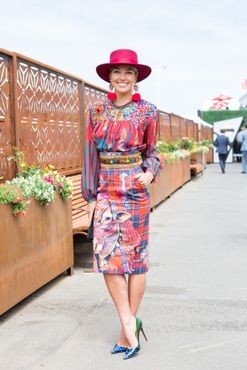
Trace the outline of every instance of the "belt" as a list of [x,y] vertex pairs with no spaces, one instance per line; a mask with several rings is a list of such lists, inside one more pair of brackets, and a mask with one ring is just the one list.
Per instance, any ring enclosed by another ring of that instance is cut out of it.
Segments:
[[104,165],[114,165],[116,164],[127,165],[139,163],[141,160],[141,153],[139,152],[127,154],[124,154],[120,152],[101,152],[100,155],[100,163]]

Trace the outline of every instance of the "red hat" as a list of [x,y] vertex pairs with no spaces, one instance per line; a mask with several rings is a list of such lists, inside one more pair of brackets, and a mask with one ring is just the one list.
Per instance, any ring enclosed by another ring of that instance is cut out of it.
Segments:
[[110,63],[101,64],[96,67],[96,71],[99,76],[104,80],[108,82],[110,82],[109,77],[109,68],[118,65],[130,65],[134,67],[138,70],[137,82],[141,81],[148,77],[151,73],[151,69],[148,65],[138,64],[138,58],[136,52],[133,51],[128,49],[119,49],[114,51],[110,54]]

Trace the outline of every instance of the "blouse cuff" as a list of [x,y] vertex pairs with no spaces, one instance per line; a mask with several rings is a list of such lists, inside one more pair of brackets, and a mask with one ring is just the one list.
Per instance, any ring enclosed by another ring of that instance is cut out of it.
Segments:
[[90,199],[86,202],[91,203],[96,201],[96,198],[91,198],[93,199]]

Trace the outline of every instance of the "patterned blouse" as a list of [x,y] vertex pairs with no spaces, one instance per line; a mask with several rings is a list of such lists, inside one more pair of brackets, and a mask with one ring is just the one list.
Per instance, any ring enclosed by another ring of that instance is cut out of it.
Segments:
[[106,99],[106,101],[89,104],[87,111],[87,121],[83,161],[81,188],[83,197],[87,202],[96,201],[99,174],[100,172],[100,165],[99,152],[127,152],[140,151],[142,156],[142,162],[141,166],[144,172],[148,170],[152,172],[155,177],[161,165],[158,156],[156,148],[156,139],[158,112],[157,108],[152,104],[142,99],[137,102],[131,102],[121,107],[117,107],[112,100]]

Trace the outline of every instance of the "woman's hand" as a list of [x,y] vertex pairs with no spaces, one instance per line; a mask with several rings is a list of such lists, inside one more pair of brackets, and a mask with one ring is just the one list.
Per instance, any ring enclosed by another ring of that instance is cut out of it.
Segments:
[[96,201],[95,201],[88,203],[88,227],[89,227],[91,222],[94,210],[96,205]]
[[140,184],[144,186],[148,186],[152,181],[154,177],[152,172],[147,170],[146,172],[136,174],[135,177],[140,183]]

